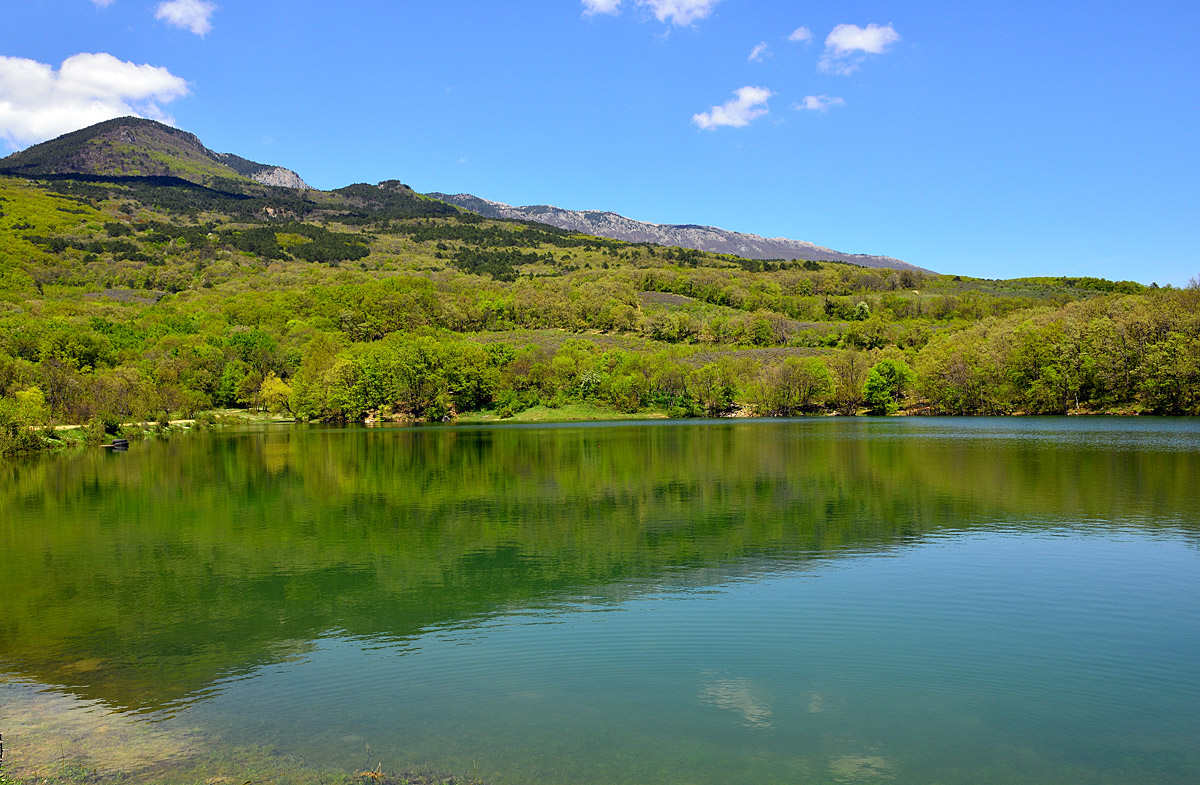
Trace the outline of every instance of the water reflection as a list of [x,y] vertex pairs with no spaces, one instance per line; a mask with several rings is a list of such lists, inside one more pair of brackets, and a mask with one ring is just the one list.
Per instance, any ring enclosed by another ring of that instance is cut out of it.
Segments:
[[[89,453],[0,464],[0,670],[114,710],[208,722],[231,738],[298,738],[332,760],[344,738],[385,734],[396,755],[495,755],[513,771],[586,781],[571,765],[598,765],[558,734],[610,740],[605,781],[653,778],[646,759],[737,776],[743,753],[764,755],[764,770],[845,782],[893,776],[901,759],[871,748],[870,738],[905,741],[904,765],[929,744],[883,728],[914,692],[942,697],[920,705],[943,726],[1008,728],[1017,704],[1049,689],[1083,721],[1099,705],[1092,679],[1111,679],[1109,714],[1136,713],[1193,649],[1195,612],[1151,601],[1163,593],[1195,592],[1200,503],[1187,489],[1200,477],[1200,430],[1189,420],[824,420],[526,428],[266,429],[200,434],[163,443],[136,444],[124,455]],[[1096,631],[1129,627],[1146,643],[1094,658],[1113,642]],[[1169,694],[1158,701],[1177,719],[1190,716]],[[564,752],[559,764],[545,761],[545,742]],[[1104,607],[1156,622],[1105,616]]]

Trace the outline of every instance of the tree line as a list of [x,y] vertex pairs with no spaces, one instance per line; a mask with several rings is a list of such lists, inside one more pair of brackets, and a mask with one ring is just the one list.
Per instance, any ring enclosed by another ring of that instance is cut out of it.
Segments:
[[763,357],[735,350],[709,358],[679,347],[616,348],[585,337],[568,338],[555,348],[535,342],[521,345],[429,327],[392,331],[377,339],[356,341],[342,331],[306,330],[302,342],[269,329],[237,328],[221,338],[194,322],[147,352],[138,351],[143,338],[115,325],[89,336],[63,328],[44,332],[36,347],[24,342],[27,334],[9,335],[0,346],[0,435],[5,453],[36,448],[27,426],[100,419],[113,428],[121,422],[190,414],[219,406],[260,408],[302,419],[355,421],[381,417],[440,422],[467,412],[492,411],[504,418],[536,405],[556,407],[581,401],[625,412],[656,410],[672,416],[723,416],[738,412],[761,416],[837,413],[1036,414],[1121,410],[1160,414],[1200,414],[1200,288],[1149,295],[1116,295],[987,320],[961,331],[934,336],[922,349],[835,349],[807,355],[797,352]]

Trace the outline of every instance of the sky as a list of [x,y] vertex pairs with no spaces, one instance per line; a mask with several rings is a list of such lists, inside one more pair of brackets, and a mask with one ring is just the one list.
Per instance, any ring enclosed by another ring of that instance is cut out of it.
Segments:
[[991,278],[1065,274],[1184,286],[1200,269],[1200,2],[1022,1],[1004,3],[898,2],[766,2],[751,0],[529,0],[525,2],[253,0],[9,0],[0,27],[0,155],[113,116],[135,113],[191,130],[211,149],[290,168],[320,189],[396,178],[423,192],[467,193],[507,203],[605,210],[656,223],[691,223],[818,243],[844,252],[888,255],[940,272]]

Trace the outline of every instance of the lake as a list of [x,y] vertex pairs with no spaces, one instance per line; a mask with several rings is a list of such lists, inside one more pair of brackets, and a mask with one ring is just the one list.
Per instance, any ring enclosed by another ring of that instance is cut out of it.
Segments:
[[8,769],[19,776],[128,775],[128,781],[317,782],[365,769],[430,769],[503,783],[1181,783],[1200,782],[1200,424],[1185,418],[815,418],[587,425],[376,428],[295,426],[210,431],[132,445],[127,453],[95,451],[0,462],[0,726]]

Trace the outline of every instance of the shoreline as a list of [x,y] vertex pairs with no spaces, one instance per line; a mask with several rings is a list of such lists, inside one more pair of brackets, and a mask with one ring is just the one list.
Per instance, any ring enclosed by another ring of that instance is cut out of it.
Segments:
[[[932,413],[924,406],[916,405],[888,414],[872,414],[864,407],[851,416],[835,411],[814,411],[785,416],[755,414],[747,407],[739,407],[722,414],[678,417],[660,409],[625,412],[584,403],[572,403],[557,407],[540,404],[507,416],[500,416],[494,409],[466,412],[449,420],[438,423],[420,419],[393,417],[376,419],[369,415],[364,420],[343,422],[368,426],[437,424],[450,425],[550,424],[629,421],[645,421],[719,419],[770,420],[824,418],[885,418],[936,417],[971,419],[987,417],[1026,417],[1030,418],[1071,417],[1099,418],[1124,417],[1179,419],[1189,415],[1154,415],[1141,411],[1117,408],[1102,411],[1074,410],[1058,414],[1032,414],[1025,412],[986,414]],[[136,441],[198,430],[259,424],[301,424],[305,422],[292,417],[252,410],[220,409],[201,412],[190,418],[122,423],[116,433],[106,429],[102,438],[94,431],[88,435],[82,432],[97,426],[88,424],[59,424],[29,427],[30,431],[42,436],[40,447],[0,455],[0,459],[91,447],[110,447],[113,439]]]

